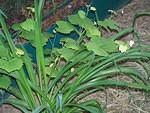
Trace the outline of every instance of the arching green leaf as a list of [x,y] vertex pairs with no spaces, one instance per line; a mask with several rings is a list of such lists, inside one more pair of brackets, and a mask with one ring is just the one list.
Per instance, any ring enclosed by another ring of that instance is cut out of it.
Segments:
[[99,104],[94,100],[89,100],[91,101],[82,102],[84,103],[74,104],[70,104],[69,106],[77,107],[78,108],[83,110],[84,111],[91,113],[104,113],[104,112]]

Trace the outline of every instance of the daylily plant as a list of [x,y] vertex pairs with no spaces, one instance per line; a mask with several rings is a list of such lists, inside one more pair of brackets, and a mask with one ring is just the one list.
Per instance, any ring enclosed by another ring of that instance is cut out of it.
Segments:
[[[150,15],[149,13],[143,13],[135,17],[133,24],[133,26],[126,29],[120,30],[117,23],[110,19],[106,19],[102,22],[98,18],[95,20],[88,18],[88,14],[84,11],[80,10],[75,14],[69,16],[64,20],[56,22],[55,32],[51,34],[42,31],[42,10],[45,0],[34,0],[35,12],[35,17],[28,19],[24,22],[10,26],[16,31],[13,35],[9,30],[4,20],[5,16],[1,11],[0,16],[0,24],[1,28],[0,37],[0,88],[7,91],[12,95],[7,99],[3,103],[9,103],[25,113],[104,113],[105,111],[100,103],[95,100],[88,100],[80,101],[96,91],[103,91],[107,87],[126,87],[148,91],[150,91],[150,85],[147,79],[149,72],[147,68],[144,68],[147,74],[146,78],[138,69],[129,66],[125,66],[124,63],[129,62],[138,62],[141,66],[150,65],[145,62],[148,62],[150,57],[150,45],[143,45],[140,43],[131,48],[134,42],[127,43],[120,40],[121,37],[130,33],[134,33],[138,37],[136,30],[134,26],[136,18],[142,15]],[[33,56],[28,53],[22,44],[15,44],[12,39],[15,35],[15,37],[23,38],[35,48],[36,54],[36,62],[31,61]],[[51,42],[50,38],[55,38],[58,33],[65,35],[61,40],[61,48],[54,47],[50,49],[45,49],[44,47],[47,43],[48,39]],[[128,76],[132,81],[121,81],[110,79],[118,74]],[[116,34],[107,38],[102,34],[101,30],[117,30]],[[11,81],[12,79],[16,81],[17,87],[11,87]],[[93,6],[91,9],[96,15],[96,11]],[[74,34],[76,35],[69,35]]]

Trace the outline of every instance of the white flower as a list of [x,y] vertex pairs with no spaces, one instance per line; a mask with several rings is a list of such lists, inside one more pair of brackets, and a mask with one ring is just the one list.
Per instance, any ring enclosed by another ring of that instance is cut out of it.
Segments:
[[54,63],[53,63],[49,65],[50,68],[53,67]]
[[124,10],[122,8],[121,12],[122,16],[124,14]]
[[71,5],[66,6],[70,9],[71,7],[72,9],[72,5]]
[[96,11],[96,8],[94,7],[90,7],[91,12],[92,11]]
[[53,33],[57,33],[58,32],[54,29],[53,28]]
[[122,53],[126,52],[128,49],[128,47],[123,45],[120,45],[119,47],[119,51]]
[[97,24],[94,20],[94,25],[98,25]]
[[108,10],[108,12],[116,16],[117,14],[118,13],[113,10]]
[[71,68],[71,72],[74,72],[75,70],[75,68]]
[[56,58],[54,62],[56,63],[59,59],[60,58]]
[[90,5],[86,5],[87,8],[90,8]]
[[136,43],[132,40],[129,41],[129,46],[132,47],[134,47],[132,46]]
[[119,50],[121,53],[125,52],[130,48],[128,43],[120,40],[116,40],[115,43],[119,45]]

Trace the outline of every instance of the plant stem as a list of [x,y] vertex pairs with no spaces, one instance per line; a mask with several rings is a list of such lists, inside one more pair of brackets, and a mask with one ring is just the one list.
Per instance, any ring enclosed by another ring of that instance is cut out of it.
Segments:
[[36,51],[36,57],[38,58],[36,58],[38,69],[39,76],[40,82],[40,86],[42,90],[43,88],[42,78],[44,78],[44,85],[47,90],[48,79],[47,81],[47,79],[45,70],[44,55],[43,51],[43,47],[41,43],[42,42],[41,37],[42,39],[41,23],[42,19],[41,18],[41,12],[42,6],[45,0],[37,1],[39,0],[34,0],[35,4],[35,35]]
[[9,45],[10,49],[13,55],[14,52],[15,54],[16,49],[15,44],[14,46],[12,39],[11,41],[11,36],[7,28],[7,26],[3,17],[1,13],[0,14],[0,23],[4,32],[5,38],[7,41]]
[[130,33],[134,32],[134,28],[132,27],[128,27],[130,28],[127,28],[121,31],[115,35],[111,37],[112,39],[113,40],[117,40],[126,35]]
[[[25,73],[23,69],[23,66],[18,72],[17,76],[20,78],[20,82],[18,79],[17,82],[18,83],[20,87],[19,88],[21,89],[22,93],[25,93],[26,97],[26,98],[30,98],[28,99],[28,103],[29,103],[31,108],[34,109],[35,105],[35,101],[31,88],[30,88],[28,83],[27,80]],[[0,22],[2,26],[2,28],[4,31],[5,37],[8,43],[10,50],[12,53],[13,57],[18,57],[16,53],[16,48],[11,38],[11,36],[9,32],[5,22],[4,19],[0,13]]]

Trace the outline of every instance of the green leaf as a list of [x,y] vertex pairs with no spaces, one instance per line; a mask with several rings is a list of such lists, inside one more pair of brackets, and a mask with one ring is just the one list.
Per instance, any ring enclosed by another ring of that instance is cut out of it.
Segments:
[[119,51],[124,52],[126,52],[130,47],[128,43],[126,42],[124,42],[120,40],[116,40],[115,43],[119,45]]
[[30,31],[22,30],[22,33],[21,31],[20,37],[25,39],[29,41],[33,41],[34,40],[35,32],[34,31]]
[[63,109],[63,102],[62,97],[63,97],[62,93],[58,93],[60,94],[57,94],[56,101],[56,109],[60,109],[59,110],[61,113]]
[[47,76],[48,74],[49,76],[50,77],[56,77],[56,74],[58,71],[56,68],[47,66],[45,68]]
[[104,113],[104,112],[101,107],[97,102],[93,100],[88,100],[90,101],[86,101],[82,103],[76,104],[69,104],[69,106],[71,106],[79,108],[87,112],[92,113]]
[[10,78],[6,76],[2,75],[2,77],[0,74],[0,88],[5,89],[6,89],[10,86],[11,82]]
[[79,17],[82,19],[86,18],[86,15],[84,11],[80,10],[78,12]]
[[17,31],[18,30],[22,30],[22,28],[19,23],[16,23],[12,25],[12,28]]
[[101,46],[101,48],[110,53],[118,51],[118,46],[113,40],[106,38],[99,38],[100,40],[99,46]]
[[68,17],[69,22],[74,25],[77,25],[85,29],[86,31],[86,35],[89,37],[97,36],[101,36],[101,34],[99,30],[95,25],[94,27],[94,22],[93,22],[87,17],[86,16],[84,11],[80,10],[79,12],[78,10],[78,13],[74,15],[72,15]]
[[146,85],[143,83],[129,83],[124,81],[112,80],[102,80],[100,81],[95,81],[95,83],[90,83],[94,85],[95,85],[99,86],[97,85],[102,86],[107,86],[105,87],[112,86],[126,87],[127,87],[135,89],[139,89],[143,90],[150,91],[150,85]]
[[72,26],[69,22],[63,21],[57,21],[56,23],[58,27],[56,29],[58,32],[66,34],[71,33],[73,30],[74,32],[74,26]]
[[65,48],[60,48],[62,49],[57,49],[57,52],[62,55],[60,56],[62,57],[68,61],[69,60],[74,56],[75,51],[73,49]]
[[115,42],[110,39],[100,38],[92,38],[91,41],[86,44],[87,49],[92,51],[96,54],[100,56],[108,56],[109,54],[109,53],[117,51],[118,47],[116,43],[115,45]]
[[12,72],[13,71],[18,70],[22,67],[23,63],[21,59],[17,58],[13,58],[9,60],[0,59],[0,69],[2,69],[8,72]]
[[0,46],[0,57],[8,57],[9,54],[8,49],[1,45]]
[[65,47],[68,48],[76,50],[79,50],[80,48],[80,47],[74,39],[68,38],[63,38],[62,37],[61,42],[63,42]]
[[107,52],[97,45],[94,45],[97,43],[93,42],[88,42],[90,43],[86,44],[87,49],[90,51],[92,51],[96,54],[100,56],[108,56],[109,54]]
[[118,24],[114,21],[110,19],[106,19],[103,21],[98,21],[98,25],[102,26],[103,27],[107,30],[109,29],[113,30],[117,30],[118,32],[119,27],[118,29]]
[[77,14],[73,15],[68,16],[68,19],[71,24],[76,25],[80,25],[82,22],[81,23],[82,19],[78,16],[80,15]]
[[46,109],[46,106],[42,105],[40,106],[38,106],[34,111],[33,109],[32,113],[40,113],[45,110],[43,109]]
[[[19,35],[22,37],[27,40],[34,46],[35,46],[35,31],[29,31],[23,30],[21,34]],[[46,43],[50,37],[51,38],[55,36],[54,35],[46,32],[44,32],[42,33],[41,42],[42,46],[46,45]]]
[[54,37],[54,34],[51,34],[47,32],[43,32],[42,35],[41,39],[42,41],[42,46],[46,45],[46,44],[48,40],[49,39]]
[[88,25],[90,26],[87,26],[86,30],[86,34],[87,36],[92,38],[93,37],[97,36],[100,37],[101,35],[100,30],[99,32],[98,28],[93,25]]
[[18,108],[25,113],[29,113],[29,111],[28,111],[30,108],[28,104],[26,104],[28,103],[23,100],[16,98],[14,98],[10,96],[6,101],[6,103],[10,103],[9,104],[14,106]]
[[33,19],[27,19],[27,20],[21,23],[20,24],[20,25],[24,30],[29,31],[36,29],[34,28],[35,24],[34,26],[35,23]]
[[53,38],[54,36],[54,34],[51,34],[47,32],[43,32],[42,34],[42,38],[43,37],[46,39]]

